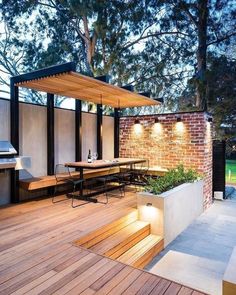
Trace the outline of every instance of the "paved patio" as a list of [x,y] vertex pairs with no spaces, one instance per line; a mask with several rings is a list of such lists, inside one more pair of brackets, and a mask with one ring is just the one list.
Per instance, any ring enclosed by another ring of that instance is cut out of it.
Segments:
[[185,285],[193,287],[197,285],[199,290],[213,295],[221,294],[221,283],[225,269],[231,255],[233,249],[236,245],[236,191],[234,191],[230,199],[223,201],[215,201],[211,207],[198,218],[163,251],[148,265],[147,269],[154,273],[185,284]]

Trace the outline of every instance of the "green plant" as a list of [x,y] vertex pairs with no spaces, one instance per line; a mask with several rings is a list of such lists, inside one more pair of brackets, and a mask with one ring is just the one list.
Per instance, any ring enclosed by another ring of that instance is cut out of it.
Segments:
[[157,179],[151,179],[153,178],[148,179],[148,183],[146,187],[145,186],[145,191],[155,194],[160,194],[173,188],[181,184],[189,182],[193,182],[196,180],[200,179],[200,176],[195,170],[191,169],[184,169],[184,165],[178,165],[177,168],[169,170],[164,176]]

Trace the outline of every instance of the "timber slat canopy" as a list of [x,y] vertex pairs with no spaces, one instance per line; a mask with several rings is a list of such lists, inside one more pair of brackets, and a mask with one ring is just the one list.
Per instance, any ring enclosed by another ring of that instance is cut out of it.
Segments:
[[161,103],[145,96],[139,94],[107,83],[78,73],[74,71],[66,71],[68,72],[61,73],[35,78],[24,80],[14,84],[15,86],[27,88],[35,90],[68,97],[92,102],[96,104],[101,104],[106,105],[117,108],[135,107],[139,106],[156,105]]

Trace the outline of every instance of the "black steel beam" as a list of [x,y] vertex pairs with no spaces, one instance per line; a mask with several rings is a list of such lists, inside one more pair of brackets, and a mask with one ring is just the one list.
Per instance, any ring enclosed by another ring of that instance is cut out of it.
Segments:
[[102,146],[103,140],[102,131],[103,119],[102,108],[102,104],[97,104],[97,147],[98,159],[102,159],[103,153],[102,155],[103,148],[103,144]]
[[[11,78],[10,83],[10,119],[11,133],[10,131],[11,138],[11,142],[13,146],[16,150],[18,155],[19,153],[19,92],[18,88],[14,84],[14,80],[15,79]],[[19,171],[12,169],[11,168],[10,173],[10,198],[12,203],[18,203],[20,199],[19,194]]]
[[54,173],[55,158],[54,155],[54,95],[49,93],[47,93],[47,174],[49,175],[53,175]]
[[137,93],[143,96],[149,97],[150,99],[151,93],[152,92],[139,92],[141,93]]
[[76,99],[75,102],[75,160],[77,161],[81,161],[82,157],[82,104],[81,100]]
[[95,79],[108,83],[109,83],[110,77],[109,75],[101,75],[103,76],[99,76],[95,77]]
[[115,108],[114,111],[114,157],[117,158],[119,157],[119,137],[120,129],[119,131],[120,127],[120,115],[119,117],[120,110],[117,108]]
[[14,79],[14,83],[16,83],[28,81],[32,80],[46,77],[62,73],[64,73],[72,71],[76,71],[76,64],[73,62],[69,62],[67,63],[66,63],[38,70],[28,73],[16,76],[15,76],[11,79]]
[[165,102],[164,101],[164,99],[162,98],[154,98],[152,99],[161,103]]
[[120,87],[127,90],[128,90],[132,92],[134,91],[134,89],[133,85],[127,85]]

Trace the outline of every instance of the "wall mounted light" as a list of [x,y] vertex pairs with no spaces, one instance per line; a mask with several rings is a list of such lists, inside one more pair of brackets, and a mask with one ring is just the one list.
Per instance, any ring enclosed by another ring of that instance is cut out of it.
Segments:
[[146,203],[147,208],[148,207],[151,207],[152,205],[152,203]]
[[141,136],[141,135],[143,132],[143,127],[139,119],[137,117],[134,122],[134,132],[136,135],[137,136]]
[[209,117],[208,120],[208,122],[213,122],[213,121],[212,117]]
[[181,116],[177,116],[176,119],[177,122],[181,122],[182,121]]
[[159,123],[159,121],[160,123],[159,118],[155,118],[154,123]]

